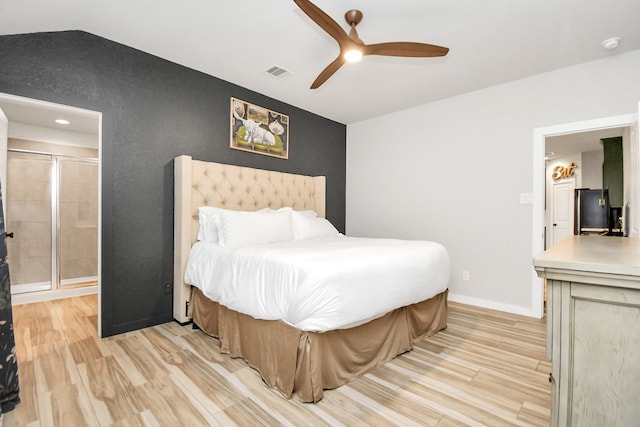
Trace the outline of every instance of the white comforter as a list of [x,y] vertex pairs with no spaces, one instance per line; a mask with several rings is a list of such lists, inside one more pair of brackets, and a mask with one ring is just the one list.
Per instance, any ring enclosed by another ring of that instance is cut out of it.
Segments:
[[302,330],[319,332],[356,326],[381,316],[394,309],[430,298],[447,289],[450,272],[450,261],[448,251],[436,242],[362,238],[340,236],[337,237],[245,246],[238,248],[224,248],[211,243],[195,242],[190,253],[185,274],[185,283],[199,287],[207,297],[231,309],[259,319],[282,320]]

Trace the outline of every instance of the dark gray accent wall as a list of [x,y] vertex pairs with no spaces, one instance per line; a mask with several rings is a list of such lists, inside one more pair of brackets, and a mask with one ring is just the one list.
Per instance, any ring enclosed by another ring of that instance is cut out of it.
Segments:
[[[172,295],[165,295],[163,283],[172,282],[173,266],[173,159],[180,154],[192,155],[196,159],[311,175],[325,175],[327,180],[327,218],[344,232],[345,189],[346,126],[211,76],[91,34],[78,31],[0,36],[0,92],[84,108],[103,112],[102,148],[102,332],[106,336],[170,321],[172,317]],[[229,109],[231,96],[289,115],[291,147],[288,160],[229,149]],[[224,68],[224,58],[220,58],[220,66]]]

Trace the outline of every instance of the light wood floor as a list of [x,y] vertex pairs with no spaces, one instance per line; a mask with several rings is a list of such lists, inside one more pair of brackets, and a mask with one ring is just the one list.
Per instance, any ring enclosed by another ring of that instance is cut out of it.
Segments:
[[392,426],[421,426],[502,425],[545,426],[549,424],[550,386],[547,379],[551,364],[545,358],[545,321],[451,303],[447,329],[419,343],[415,349],[374,370],[363,377],[335,390],[326,391],[324,399],[315,405],[286,400],[266,387],[257,374],[241,360],[235,360],[219,353],[216,340],[191,327],[170,323],[104,339],[97,339],[97,296],[86,296],[61,300],[14,306],[14,319],[22,402],[11,412],[4,415],[4,426],[248,426]]

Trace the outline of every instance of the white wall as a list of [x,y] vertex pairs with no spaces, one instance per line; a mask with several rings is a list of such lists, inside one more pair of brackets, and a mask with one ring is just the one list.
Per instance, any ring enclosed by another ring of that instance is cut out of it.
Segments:
[[[636,153],[631,148],[631,128],[626,128],[623,133],[623,178],[624,186],[623,195],[624,205],[635,203],[630,194],[633,187],[631,184],[633,177],[631,173],[632,165],[632,156]],[[634,209],[638,209],[638,206],[634,206]]]
[[6,154],[8,142],[8,120],[1,108],[0,111],[0,179],[1,187],[3,191],[5,190],[7,175],[7,156]]
[[98,149],[98,144],[99,138],[98,133],[94,134],[85,133],[61,130],[53,128],[24,124],[22,123],[12,122],[9,131],[9,137],[17,139],[24,139],[61,145],[65,145],[88,148]]
[[[7,173],[7,157],[8,135],[8,119],[4,113],[0,108],[0,186],[4,195],[6,191]],[[5,198],[5,203],[3,203],[3,218],[6,218],[6,208],[4,205],[7,203]]]
[[[452,257],[451,299],[523,314],[536,313],[532,308],[532,204],[520,204],[520,195],[533,190],[533,129],[542,127],[637,112],[640,93],[640,51],[634,51],[489,88],[349,125],[347,131],[346,232],[351,235],[435,240],[445,244]],[[470,281],[461,281],[462,269],[470,272]]]

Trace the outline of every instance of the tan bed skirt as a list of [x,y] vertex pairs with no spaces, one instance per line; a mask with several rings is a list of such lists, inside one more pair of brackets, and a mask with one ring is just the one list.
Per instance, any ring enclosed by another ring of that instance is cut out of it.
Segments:
[[323,398],[323,389],[332,389],[344,384],[374,368],[413,348],[413,343],[446,328],[448,290],[428,300],[392,311],[384,316],[357,327],[320,333],[301,331],[281,321],[259,320],[231,310],[210,300],[198,289],[194,287],[191,302],[193,322],[205,332],[220,339],[221,351],[233,357],[242,357],[252,367],[259,371],[265,383],[280,392],[287,398],[295,396],[303,402],[316,402]]

